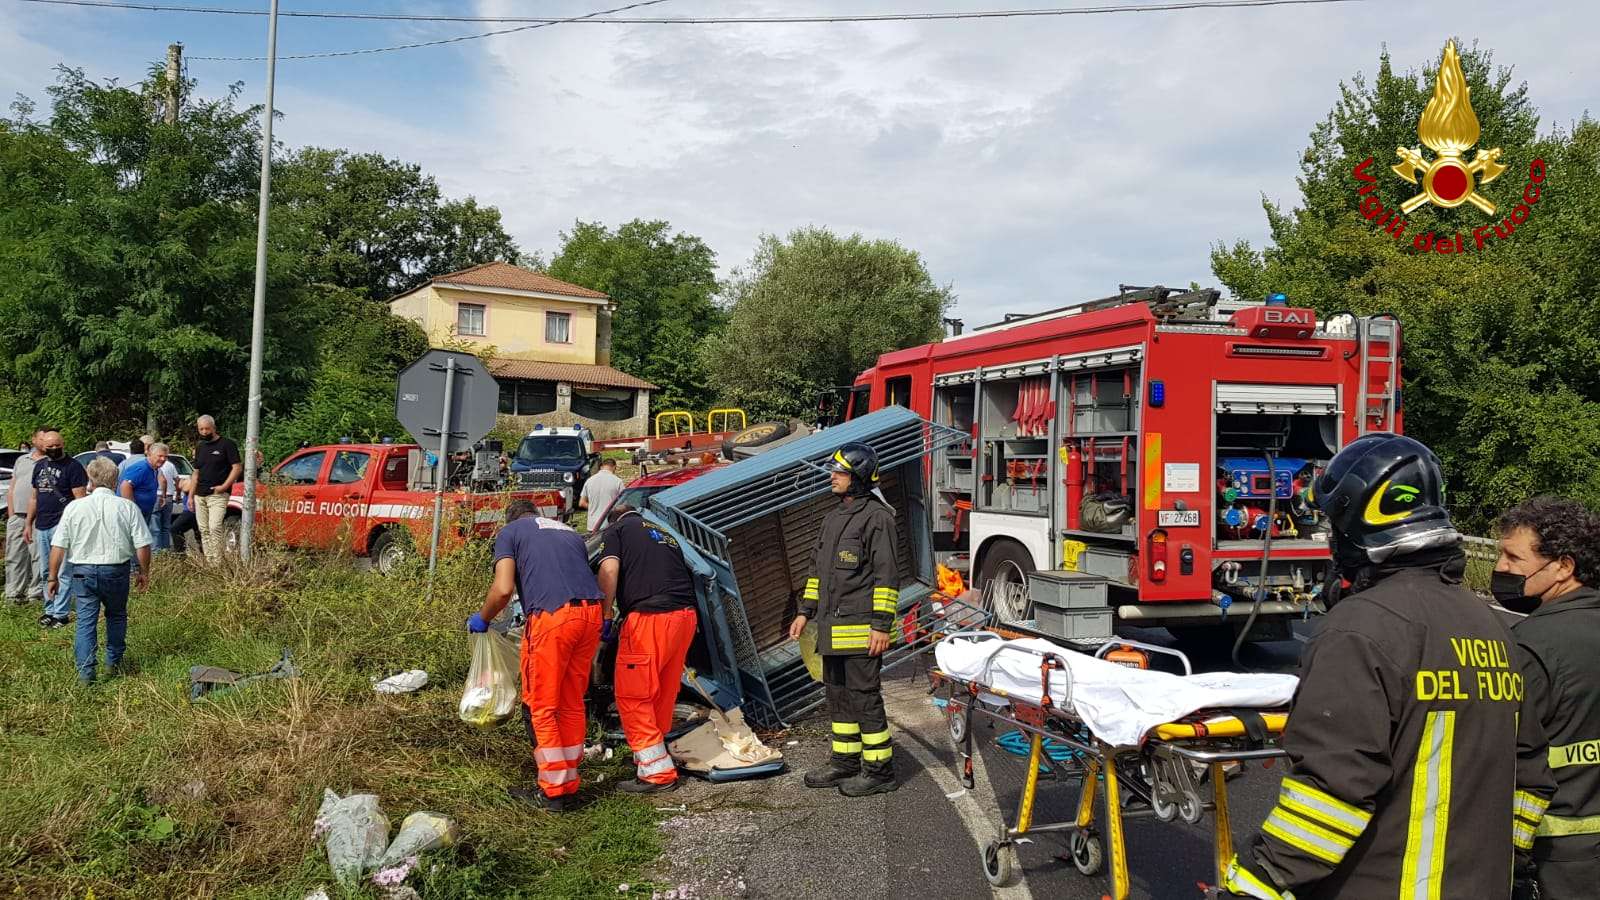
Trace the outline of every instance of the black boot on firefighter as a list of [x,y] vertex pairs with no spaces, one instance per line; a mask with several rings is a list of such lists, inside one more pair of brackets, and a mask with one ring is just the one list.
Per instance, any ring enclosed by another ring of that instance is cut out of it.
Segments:
[[851,779],[860,776],[859,767],[847,767],[836,761],[831,761],[821,768],[811,770],[805,773],[804,782],[807,788],[827,788],[837,786]]
[[861,734],[862,758],[861,773],[839,784],[840,793],[849,797],[859,797],[894,791],[899,787],[894,777],[889,732],[886,724],[880,732]]
[[859,775],[862,768],[862,747],[860,726],[852,723],[832,722],[831,726],[832,734],[832,755],[827,765],[807,772],[803,778],[808,788],[827,788],[837,786]]

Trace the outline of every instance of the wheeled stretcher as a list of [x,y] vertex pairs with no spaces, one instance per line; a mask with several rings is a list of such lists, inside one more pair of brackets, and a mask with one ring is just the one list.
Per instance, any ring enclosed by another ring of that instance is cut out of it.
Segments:
[[[1072,864],[1086,876],[1101,872],[1109,848],[1110,898],[1126,900],[1130,887],[1123,828],[1124,818],[1147,817],[1198,825],[1211,810],[1216,879],[1220,882],[1233,853],[1228,807],[1226,766],[1252,760],[1267,761],[1286,754],[1276,744],[1287,720],[1286,710],[1296,682],[1293,676],[1215,674],[1180,678],[1162,673],[1123,668],[1134,687],[1123,691],[1117,665],[1099,658],[1119,646],[1178,658],[1187,677],[1193,675],[1188,659],[1179,651],[1122,639],[1104,645],[1092,656],[1039,641],[1008,641],[990,632],[966,632],[946,637],[933,678],[935,690],[945,692],[950,734],[959,749],[964,786],[974,788],[974,720],[979,714],[1019,729],[1028,739],[1028,769],[1013,824],[1007,826],[1003,809],[1000,834],[982,849],[984,875],[997,887],[1010,881],[1017,845],[1025,836],[1068,831]],[[1054,779],[1081,783],[1073,820],[1041,824],[1033,817],[1042,772]],[[1046,741],[1070,748],[1071,753],[1045,753]],[[1021,676],[1026,667],[1037,671],[1036,680],[1025,684]],[[1187,708],[1167,721],[1161,713]],[[1221,702],[1207,708],[1207,697],[1219,697]],[[1103,810],[1097,822],[1097,799]]]

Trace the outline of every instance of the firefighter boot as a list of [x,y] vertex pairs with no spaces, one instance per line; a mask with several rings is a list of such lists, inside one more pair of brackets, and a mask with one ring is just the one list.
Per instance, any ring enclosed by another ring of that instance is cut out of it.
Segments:
[[836,759],[831,759],[827,765],[807,772],[804,777],[804,782],[807,788],[827,788],[837,786],[851,779],[859,776],[859,765],[850,766]]
[[861,797],[898,790],[898,783],[891,772],[880,772],[864,771],[838,784],[839,792],[848,797]]

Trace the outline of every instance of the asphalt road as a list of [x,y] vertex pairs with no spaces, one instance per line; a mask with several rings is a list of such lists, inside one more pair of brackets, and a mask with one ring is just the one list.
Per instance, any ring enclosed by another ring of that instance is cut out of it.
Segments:
[[[1149,817],[1124,822],[1132,898],[1200,898],[1197,881],[1214,882],[1211,842],[1212,819],[1209,814],[1197,825],[1161,822]],[[1064,858],[1066,851],[1066,833],[1041,835],[1034,843],[1019,847],[1018,857],[1027,888],[1034,897],[1067,900],[1098,900],[1110,890],[1106,876],[1084,877]],[[1241,845],[1250,838],[1275,802],[1283,767],[1281,760],[1269,768],[1247,765],[1243,775],[1228,782],[1234,841]],[[977,732],[987,738],[984,756],[996,800],[1006,811],[1006,821],[1014,825],[1017,805],[1026,771],[1026,759],[1001,750],[993,741],[1005,730],[1003,725]],[[1300,641],[1246,645],[1240,659],[1250,669],[1293,673],[1298,665]],[[1074,816],[1078,784],[1074,782],[1041,784],[1034,822],[1066,821]],[[1190,658],[1197,671],[1214,671],[1234,668],[1227,651]],[[1171,647],[1176,642],[1162,629],[1128,629],[1119,631],[1124,637]],[[977,869],[980,860],[973,858],[970,864]]]

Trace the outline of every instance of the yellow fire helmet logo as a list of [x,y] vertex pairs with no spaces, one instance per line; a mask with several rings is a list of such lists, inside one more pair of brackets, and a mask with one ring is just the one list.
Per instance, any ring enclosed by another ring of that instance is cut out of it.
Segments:
[[1470,93],[1454,42],[1448,41],[1435,80],[1433,95],[1418,124],[1419,141],[1439,155],[1430,163],[1417,148],[1398,147],[1396,152],[1401,161],[1391,169],[1406,181],[1417,184],[1417,172],[1422,172],[1421,192],[1400,204],[1406,214],[1429,202],[1441,208],[1455,208],[1468,201],[1489,216],[1496,212],[1495,204],[1477,192],[1476,186],[1491,183],[1504,172],[1506,167],[1498,163],[1502,148],[1479,149],[1470,163],[1463,160],[1463,153],[1477,144],[1480,133],[1480,124],[1470,104]]

